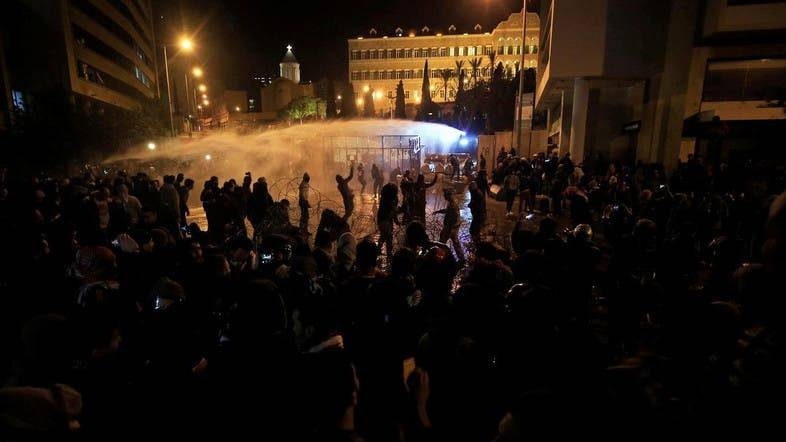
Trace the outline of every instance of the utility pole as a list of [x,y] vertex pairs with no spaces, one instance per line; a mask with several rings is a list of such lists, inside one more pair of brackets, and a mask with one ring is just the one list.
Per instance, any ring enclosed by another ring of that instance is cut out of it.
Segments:
[[[518,152],[521,153],[522,149],[520,145],[522,139],[523,121],[523,109],[524,87],[524,72],[525,50],[527,19],[527,0],[523,0],[522,19],[521,59],[519,69],[519,91],[517,111],[516,114],[518,122],[517,139],[516,143]],[[531,129],[530,131],[530,144],[531,142]]]

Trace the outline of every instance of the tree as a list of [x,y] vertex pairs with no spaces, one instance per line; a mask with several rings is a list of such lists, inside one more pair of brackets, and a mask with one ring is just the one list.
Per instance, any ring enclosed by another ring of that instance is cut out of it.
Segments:
[[497,53],[493,51],[492,51],[488,54],[489,62],[489,67],[492,73],[496,66],[496,59]]
[[[463,121],[467,106],[466,92],[464,86],[466,76],[464,71],[458,68],[458,86],[454,104],[454,108],[455,126],[459,128],[463,128]],[[457,61],[457,66],[459,65]]]
[[443,69],[440,73],[440,77],[442,81],[444,92],[444,99],[443,101],[447,102],[449,97],[448,93],[448,89],[450,81],[453,77],[453,71],[449,69]]
[[400,119],[406,119],[405,106],[405,93],[402,79],[400,80],[396,88],[395,111],[395,118]]
[[375,113],[373,90],[369,89],[364,95],[364,100],[363,105],[364,109],[363,116],[367,118],[373,118],[375,115]]
[[357,109],[355,101],[355,94],[354,89],[352,83],[348,83],[348,85],[342,97],[341,108],[341,117],[345,119],[349,119],[354,118],[357,114]]
[[439,111],[438,107],[432,102],[430,92],[431,92],[429,78],[428,60],[426,60],[424,66],[423,73],[423,80],[421,90],[421,102],[416,118],[418,120],[432,120],[433,115]]
[[465,63],[465,60],[457,60],[455,61],[456,71],[456,78],[460,77],[463,72],[463,68]]
[[282,111],[285,118],[289,119],[290,121],[297,120],[302,124],[304,119],[313,116],[317,115],[319,98],[304,96],[291,101],[287,107]]
[[341,97],[341,118],[353,118],[358,115],[358,110],[355,104],[355,89],[352,85],[350,82]]
[[336,95],[334,83],[331,79],[328,79],[326,98],[326,118],[331,119],[336,118]]
[[425,60],[424,68],[423,73],[424,71],[421,92],[421,96],[422,98],[421,103],[425,106],[431,104],[430,85],[430,72],[428,66],[428,59]]
[[473,87],[477,84],[477,77],[482,65],[482,57],[476,57],[469,61],[471,69],[471,75]]

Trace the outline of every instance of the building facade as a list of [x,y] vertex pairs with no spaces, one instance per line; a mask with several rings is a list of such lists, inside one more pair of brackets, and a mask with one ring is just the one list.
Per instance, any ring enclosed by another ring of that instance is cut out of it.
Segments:
[[[430,77],[432,100],[438,103],[454,101],[458,85],[457,62],[461,63],[467,83],[490,78],[492,72],[491,57],[495,65],[501,63],[511,73],[518,70],[523,56],[525,68],[536,68],[539,36],[539,22],[537,14],[528,13],[526,38],[522,42],[522,13],[513,13],[490,32],[483,32],[479,24],[469,33],[457,33],[455,26],[451,26],[444,32],[438,32],[425,27],[418,32],[405,33],[400,27],[390,35],[383,35],[375,29],[370,29],[369,34],[348,40],[349,62],[348,69],[349,79],[355,92],[355,100],[360,104],[366,92],[371,90],[375,108],[388,110],[394,106],[396,87],[399,81],[403,81],[406,104],[420,103],[423,74]],[[429,72],[423,72],[425,60],[428,60]],[[451,73],[449,78],[442,78],[445,70]]]
[[[25,51],[24,57],[54,56],[60,66],[57,70],[48,72],[66,89],[87,99],[126,109],[138,108],[144,100],[156,98],[159,94],[151,0],[54,0],[46,2],[30,0],[10,0],[10,7],[17,11],[17,17],[29,17],[39,23],[35,29],[23,29],[29,22],[18,28],[8,23],[4,26],[4,52]],[[37,87],[21,75],[32,66],[19,66],[27,63],[19,57],[5,57],[4,70],[9,75],[7,87],[24,102],[24,95]],[[28,39],[29,33],[38,33],[35,39],[49,47],[43,55],[35,50],[36,43],[20,43],[16,38]],[[45,63],[37,63],[39,69]]]
[[[633,2],[622,0],[550,0],[541,3],[541,46],[536,93],[536,109],[548,111],[548,132],[552,147],[571,154],[575,160],[596,156],[628,161],[659,162],[670,168],[695,153],[715,159],[733,160],[748,149],[762,149],[786,128],[783,92],[786,88],[786,1],[760,0],[644,0]],[[718,121],[723,121],[725,135],[722,143],[708,143],[708,133]]]

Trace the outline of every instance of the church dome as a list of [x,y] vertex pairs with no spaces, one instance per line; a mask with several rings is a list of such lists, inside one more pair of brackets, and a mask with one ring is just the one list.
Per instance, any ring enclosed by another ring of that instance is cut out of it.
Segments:
[[292,47],[293,46],[289,45],[287,47],[287,51],[284,56],[281,62],[284,63],[298,63],[298,62],[292,51]]

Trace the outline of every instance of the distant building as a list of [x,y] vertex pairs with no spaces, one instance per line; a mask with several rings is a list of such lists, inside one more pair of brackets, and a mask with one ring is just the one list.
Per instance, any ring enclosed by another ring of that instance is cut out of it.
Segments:
[[[781,149],[772,149],[772,144],[781,142],[786,126],[784,103],[786,87],[786,1],[759,0],[563,0],[541,1],[542,32],[536,95],[536,109],[548,112],[547,128],[553,144],[561,153],[570,152],[575,161],[595,155],[628,161],[661,162],[670,168],[689,154],[697,153],[715,160],[743,159],[758,149],[763,157],[786,156]],[[714,144],[709,142],[718,119],[722,122],[723,138]]]
[[256,74],[252,76],[251,81],[254,86],[257,87],[264,87],[268,86],[272,83],[273,77]]
[[287,51],[280,65],[281,72],[282,76],[273,80],[269,86],[261,88],[260,93],[260,105],[257,111],[262,112],[268,118],[274,118],[279,111],[287,107],[291,101],[297,98],[305,96],[314,96],[314,89],[313,84],[300,84],[300,66],[293,54],[291,46],[287,46]]
[[[454,101],[458,80],[456,61],[463,62],[462,70],[468,83],[474,78],[489,79],[493,69],[490,63],[490,55],[495,58],[495,64],[501,63],[508,72],[512,74],[519,70],[523,54],[524,68],[537,68],[537,59],[539,32],[539,20],[537,14],[528,13],[526,39],[522,42],[522,13],[513,13],[489,32],[484,32],[479,24],[470,32],[459,33],[452,25],[441,31],[434,30],[426,26],[418,31],[405,31],[399,27],[388,36],[374,28],[368,34],[348,40],[348,73],[355,92],[355,97],[344,97],[357,100],[363,97],[364,89],[380,93],[373,93],[375,109],[387,109],[391,104],[398,82],[403,81],[406,104],[420,103],[421,86],[424,73],[430,77],[432,100],[439,103]],[[454,73],[445,88],[441,73],[446,70]],[[428,59],[430,72],[423,73],[424,63]],[[473,69],[471,62],[478,59],[477,69]]]

